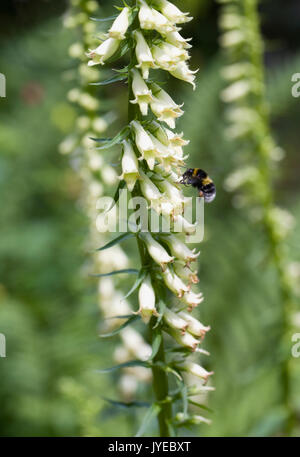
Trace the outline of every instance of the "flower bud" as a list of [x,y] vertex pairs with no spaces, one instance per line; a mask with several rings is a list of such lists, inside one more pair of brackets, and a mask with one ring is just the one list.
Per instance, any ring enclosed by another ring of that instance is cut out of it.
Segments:
[[198,306],[204,299],[202,292],[197,294],[192,291],[190,291],[184,295],[182,299],[184,303],[188,305],[188,310],[190,311],[194,308]]
[[188,267],[180,262],[176,261],[174,265],[174,269],[177,275],[183,279],[184,280],[189,282],[189,284],[197,284],[199,281],[197,274],[197,271],[193,271]]
[[188,221],[180,214],[176,216],[175,221],[176,227],[176,231],[182,232],[180,231],[182,231],[187,234],[191,234],[195,233],[197,224],[193,224]]
[[124,150],[122,160],[122,173],[119,179],[124,179],[130,192],[133,190],[136,181],[139,176],[138,163],[137,158],[133,149],[132,145],[130,141],[124,140],[123,145]]
[[177,368],[179,368],[184,371],[186,371],[191,374],[195,376],[199,377],[205,381],[213,374],[213,372],[209,372],[206,370],[201,366],[200,365],[193,362],[187,361],[185,361],[182,365]]
[[181,311],[177,314],[187,322],[187,328],[190,333],[197,337],[203,338],[205,336],[206,332],[210,330],[210,326],[205,326],[199,321],[188,313],[184,312],[185,311]]
[[139,295],[138,293],[139,301],[139,309],[138,314],[140,314],[142,319],[144,323],[149,323],[150,319],[151,319],[152,315],[158,316],[155,305],[155,293],[151,281],[149,274],[143,281],[139,289]]
[[164,239],[170,248],[172,255],[178,259],[185,261],[187,264],[192,261],[196,260],[196,258],[200,255],[200,251],[196,254],[194,249],[193,251],[188,248],[178,237],[172,234],[167,236]]
[[169,43],[177,47],[182,47],[180,48],[188,49],[192,47],[192,45],[187,42],[192,40],[192,38],[186,39],[184,39],[177,31],[173,31],[164,35],[164,39]]
[[198,71],[198,70],[193,71],[189,69],[188,65],[184,62],[182,61],[177,64],[176,68],[172,69],[170,72],[174,77],[192,84],[194,91],[196,87],[196,86],[194,82],[195,78],[195,73],[199,72]]
[[188,332],[183,333],[179,330],[173,329],[168,329],[168,333],[174,338],[177,343],[185,347],[187,347],[193,351],[195,351],[199,343],[199,341],[192,335]]
[[187,416],[183,413],[177,413],[174,419],[180,423],[186,422],[187,423],[195,425],[198,425],[202,423],[205,423],[209,425],[213,422],[211,420],[199,415]]
[[178,314],[167,308],[166,308],[163,315],[165,321],[171,328],[179,330],[184,333],[188,325],[186,321],[182,318]]
[[166,0],[155,0],[155,4],[162,13],[170,22],[175,23],[183,23],[191,21],[194,18],[188,16],[189,13],[184,13],[177,8],[174,4]]
[[88,66],[91,66],[99,64],[104,65],[104,62],[112,56],[117,50],[119,46],[120,42],[121,41],[115,38],[109,38],[106,40],[99,46],[95,49],[89,51],[88,56],[91,60],[88,62]]
[[125,35],[129,26],[130,9],[128,7],[124,7],[122,11],[119,15],[115,20],[109,30],[109,36],[116,39],[121,40],[125,39]]
[[154,240],[150,233],[141,233],[140,235],[144,240],[146,243],[149,254],[155,262],[159,264],[164,270],[166,265],[174,260],[174,257],[171,257],[165,249],[158,242]]
[[176,294],[178,298],[179,298],[183,297],[184,293],[188,291],[189,289],[187,285],[174,273],[171,272],[169,268],[166,268],[162,275],[165,283],[170,290]]
[[169,20],[165,16],[153,8],[149,7],[147,3],[143,0],[139,0],[140,5],[139,16],[139,21],[142,29],[149,30],[155,30],[161,33],[167,33],[177,29],[171,22],[170,24]]

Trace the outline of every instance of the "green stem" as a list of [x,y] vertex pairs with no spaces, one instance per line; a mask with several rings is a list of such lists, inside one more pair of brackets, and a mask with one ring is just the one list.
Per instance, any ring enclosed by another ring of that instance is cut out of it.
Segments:
[[[152,367],[153,383],[153,388],[155,396],[157,402],[162,402],[168,398],[169,390],[167,373],[157,366]],[[171,403],[167,402],[161,404],[161,409],[158,415],[158,421],[160,437],[170,437],[169,424],[172,418],[172,407]],[[132,77],[129,71],[128,78],[128,125],[132,120],[140,118],[139,108],[135,104],[129,103],[134,97],[132,91]],[[138,236],[137,241],[140,256],[141,266],[151,263],[153,265],[152,259],[149,259],[145,251],[143,243]],[[155,332],[161,332],[161,343],[158,351],[153,361],[154,362],[160,362],[165,363],[165,355],[162,331],[159,326]],[[142,196],[138,183],[137,183],[133,192],[132,193],[133,196]],[[149,330],[152,340],[153,336],[153,319],[150,320],[149,326]],[[133,47],[131,53],[131,63],[135,62],[135,52]],[[155,283],[153,283],[154,291],[155,289]]]
[[[161,402],[168,398],[169,390],[167,374],[162,370],[158,367],[153,366],[152,370],[153,380],[153,388],[157,401]],[[160,437],[170,437],[169,423],[172,418],[172,406],[171,402],[167,402],[161,404],[161,409],[158,415],[158,420],[160,433]],[[162,338],[160,346],[158,352],[153,361],[154,362],[165,362],[164,343]],[[152,326],[150,322],[150,330],[152,337],[153,335]]]
[[[270,211],[274,206],[274,198],[270,173],[269,155],[270,151],[264,145],[262,138],[258,138],[258,145],[257,150],[260,161],[262,175],[268,190],[262,202],[265,210],[264,221],[266,235],[270,246],[270,250],[274,265],[277,271],[278,281],[281,299],[281,332],[280,369],[282,392],[282,401],[285,407],[287,414],[284,431],[286,435],[291,435],[295,422],[295,413],[291,397],[290,353],[289,330],[290,330],[289,315],[291,310],[292,296],[292,290],[286,278],[286,263],[283,243],[280,239],[279,241],[274,229],[274,223],[270,221],[269,216]],[[259,27],[259,19],[257,9],[257,0],[245,0],[244,5],[245,16],[252,30],[248,40],[249,46],[249,53],[250,59],[257,72],[257,76],[260,83],[260,88],[256,98],[257,111],[261,113],[265,126],[265,137],[270,136],[268,110],[266,106],[264,89],[263,53]]]

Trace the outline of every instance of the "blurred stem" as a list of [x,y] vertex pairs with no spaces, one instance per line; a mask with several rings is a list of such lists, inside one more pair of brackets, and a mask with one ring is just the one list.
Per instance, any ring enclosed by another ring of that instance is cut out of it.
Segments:
[[[168,398],[169,390],[167,373],[157,366],[153,366],[152,370],[153,382],[153,389],[155,396],[157,402],[162,402]],[[172,417],[172,407],[171,403],[167,402],[161,404],[161,409],[158,416],[159,433],[160,437],[170,437],[169,424]],[[134,96],[132,92],[132,78],[130,70],[128,73],[128,124],[135,119],[140,119],[140,114],[138,105],[130,103],[130,100],[134,99]],[[139,237],[136,237],[140,256],[141,264],[142,267],[149,263],[153,265],[153,261],[149,257],[145,251],[143,242],[141,241]],[[161,333],[161,343],[158,351],[152,362],[160,362],[165,365],[165,357],[163,337],[161,328],[157,326],[156,333]],[[138,183],[136,183],[135,188],[132,193],[133,196],[142,196]],[[155,323],[152,318],[149,324],[149,330],[152,342],[153,340],[153,327]],[[135,50],[132,46],[130,62],[131,64],[135,61]],[[156,293],[156,298],[158,296],[154,281],[151,282]],[[133,30],[137,24],[133,23]]]
[[[153,388],[157,401],[160,402],[168,398],[169,391],[168,380],[166,372],[157,366],[153,366],[152,370],[153,380]],[[158,419],[160,434],[161,437],[170,437],[169,422],[172,418],[172,406],[171,402],[161,403],[161,409],[158,415]],[[164,343],[162,335],[161,343],[157,354],[153,360],[153,362],[161,362],[165,363]],[[150,321],[150,328],[151,336],[153,336],[152,325],[153,327],[153,322]]]
[[292,432],[295,421],[295,413],[291,397],[291,384],[289,338],[289,328],[290,330],[289,317],[292,306],[292,290],[286,275],[286,264],[285,251],[283,241],[279,239],[274,226],[274,222],[270,219],[270,212],[274,206],[274,199],[272,187],[272,182],[270,174],[270,143],[263,141],[270,136],[268,108],[266,104],[264,89],[263,44],[259,27],[259,17],[257,9],[258,5],[257,0],[246,0],[241,4],[244,4],[244,12],[249,28],[248,46],[249,52],[249,58],[256,70],[256,77],[259,82],[256,95],[256,110],[261,116],[264,122],[264,130],[263,135],[254,133],[258,156],[260,161],[260,170],[265,183],[265,193],[261,202],[264,212],[263,220],[273,262],[277,271],[278,281],[281,299],[281,332],[280,363],[282,394],[282,401],[286,409],[287,415],[284,432],[289,436]]

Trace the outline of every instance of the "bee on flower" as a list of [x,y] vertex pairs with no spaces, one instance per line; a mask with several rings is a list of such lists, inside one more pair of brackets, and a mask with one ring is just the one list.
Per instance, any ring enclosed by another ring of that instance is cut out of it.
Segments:
[[[168,0],[136,0],[134,7],[125,5],[110,27],[104,41],[88,53],[88,66],[104,65],[108,60],[112,61],[130,50],[130,61],[121,71],[122,78],[128,81],[128,124],[116,137],[112,144],[122,143],[119,180],[122,180],[134,197],[143,198],[146,210],[146,220],[153,213],[163,222],[168,220],[170,224],[166,232],[162,230],[156,233],[144,230],[141,221],[135,234],[141,263],[139,274],[132,290],[137,292],[138,309],[135,313],[145,325],[149,325],[150,341],[155,332],[159,338],[153,339],[152,348],[153,367],[152,372],[154,386],[165,385],[168,399],[168,383],[166,372],[172,369],[181,380],[181,372],[193,373],[204,381],[212,374],[197,364],[188,360],[188,354],[193,352],[194,356],[208,353],[199,346],[210,328],[191,315],[191,311],[203,301],[203,294],[193,289],[199,281],[196,268],[190,266],[197,260],[199,253],[189,248],[182,237],[196,233],[196,225],[189,221],[185,212],[189,202],[182,189],[182,177],[180,171],[188,157],[183,148],[189,144],[182,133],[176,132],[176,120],[184,115],[183,105],[175,102],[166,89],[155,82],[155,69],[165,70],[176,79],[189,82],[195,90],[197,70],[189,69],[191,38],[185,39],[180,33],[182,25],[193,19]],[[131,353],[142,362],[148,349],[147,344],[135,334],[132,328],[125,327],[121,337],[124,345],[117,350],[119,361],[128,362]],[[176,365],[178,358],[168,362],[164,355],[164,334],[175,348],[181,347],[181,363]],[[131,367],[127,368],[124,384],[130,393],[135,385],[132,379]],[[106,165],[94,157],[93,164],[101,172]],[[191,423],[209,422],[199,416],[190,416]],[[162,408],[159,415],[164,415],[167,408]],[[164,422],[171,423],[173,418],[169,417]],[[163,369],[157,370],[157,365]]]

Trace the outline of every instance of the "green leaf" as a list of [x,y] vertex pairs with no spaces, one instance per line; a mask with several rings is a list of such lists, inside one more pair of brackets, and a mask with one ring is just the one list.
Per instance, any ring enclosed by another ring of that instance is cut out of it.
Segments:
[[119,327],[111,332],[109,333],[99,335],[99,337],[104,338],[112,337],[113,336],[117,334],[130,324],[139,318],[139,316],[137,315],[133,315],[125,322]]
[[127,75],[123,74],[118,74],[120,75],[114,76],[103,81],[92,83],[90,83],[90,85],[97,86],[102,86],[112,84],[112,83],[120,81],[125,80],[127,79]]
[[109,398],[103,397],[101,398],[114,406],[124,408],[141,407],[148,407],[150,406],[149,402],[136,401],[126,402],[117,401]]
[[119,274],[138,274],[139,272],[139,271],[135,269],[132,269],[128,268],[130,269],[125,269],[113,271],[109,273],[97,274],[90,274],[90,276],[95,277],[104,277],[111,276]]
[[205,410],[209,412],[213,412],[213,410],[208,407],[207,406],[194,401],[189,399],[188,402],[193,405]]
[[165,371],[170,373],[174,375],[178,380],[182,381],[182,378],[180,374],[174,369],[168,366],[165,369]]
[[112,140],[112,138],[100,138],[88,137],[91,139],[96,142],[100,142],[104,143],[102,142],[107,142]]
[[135,437],[139,437],[143,436],[149,426],[154,418],[155,417],[158,415],[161,409],[161,407],[155,403],[154,402],[147,412],[144,418],[138,431],[135,436]]
[[164,313],[164,312],[166,308],[166,304],[160,299],[158,303],[158,311],[159,315],[156,323],[153,329],[156,329],[159,325],[162,320]]
[[174,375],[177,379],[177,380],[181,381],[183,380],[180,374],[173,368],[168,365],[164,362],[160,361],[157,361],[152,363],[152,366],[154,366],[159,368],[167,373],[170,373]]
[[127,319],[133,316],[131,315],[133,314],[129,314],[127,315],[117,315],[106,318],[103,320],[118,319]]
[[114,20],[116,17],[117,19],[118,14],[114,14],[116,15],[113,15],[109,17],[103,18],[99,18],[91,17],[89,18],[93,21],[100,22],[104,22]]
[[146,273],[147,272],[143,269],[141,269],[139,273],[139,275],[131,289],[129,291],[123,298],[124,299],[128,298],[139,286],[145,277]]
[[125,187],[125,181],[120,181],[119,185],[118,186],[114,195],[113,199],[116,205],[116,203],[117,203],[119,199],[120,193],[119,191]]
[[105,145],[95,148],[99,150],[107,149],[119,143],[128,136],[129,132],[129,128],[130,127],[126,126],[113,138],[108,140],[104,140]]
[[156,333],[153,339],[152,344],[152,352],[148,360],[149,361],[153,360],[154,358],[157,354],[160,347],[162,341],[162,337],[161,333],[156,332]]
[[143,367],[150,368],[151,366],[151,364],[145,361],[137,360],[133,360],[123,363],[119,364],[109,368],[103,369],[99,369],[95,371],[98,373],[108,373],[120,369],[128,367],[142,366]]
[[107,244],[100,248],[96,249],[96,251],[102,251],[111,247],[121,242],[134,236],[135,235],[131,232],[125,232],[127,233],[123,233],[113,240],[107,243]]

